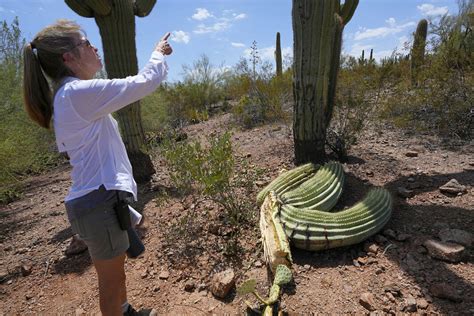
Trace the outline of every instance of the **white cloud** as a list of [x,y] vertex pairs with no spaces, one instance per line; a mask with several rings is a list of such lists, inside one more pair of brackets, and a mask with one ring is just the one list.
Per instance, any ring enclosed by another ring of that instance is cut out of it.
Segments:
[[195,30],[193,32],[197,34],[203,34],[208,33],[219,32],[224,30],[230,27],[230,23],[226,22],[228,21],[224,21],[222,22],[217,22],[212,25],[199,24]]
[[389,24],[390,27],[394,27],[396,26],[396,22],[395,18],[391,17],[385,21],[388,25]]
[[242,43],[232,42],[231,41],[231,45],[234,47],[240,47],[238,48],[242,47],[245,47],[246,45]]
[[435,7],[434,5],[425,3],[416,7],[420,10],[422,14],[423,15],[428,16],[432,16],[443,15],[449,12],[448,7],[444,6],[445,7]]
[[242,14],[234,14],[234,20],[239,20],[244,19],[248,16],[244,13],[240,13]]
[[390,25],[387,27],[382,27],[370,29],[362,28],[362,31],[358,31],[355,33],[354,40],[359,41],[357,40],[362,40],[372,38],[386,37],[386,36],[399,33],[408,27],[412,27],[416,25],[414,22],[409,22],[401,25],[397,25],[394,18],[390,18],[385,22]]
[[179,43],[185,43],[185,44],[189,43],[190,39],[190,37],[188,33],[184,31],[180,30],[178,31],[173,31],[171,36],[171,40],[176,42]]
[[192,18],[199,21],[204,20],[210,17],[212,17],[212,15],[207,9],[203,8],[197,8],[195,14],[193,14]]
[[[235,13],[231,10],[226,10],[222,11],[222,15],[220,17],[218,16],[211,15],[206,9],[198,8],[198,12],[194,15],[193,14],[193,19],[197,20],[212,19],[207,23],[202,23],[198,24],[196,28],[193,32],[197,34],[215,33],[223,31],[229,28],[233,25],[233,22],[241,20],[246,18],[248,16],[244,13],[239,14]],[[210,21],[214,21],[213,23]]]

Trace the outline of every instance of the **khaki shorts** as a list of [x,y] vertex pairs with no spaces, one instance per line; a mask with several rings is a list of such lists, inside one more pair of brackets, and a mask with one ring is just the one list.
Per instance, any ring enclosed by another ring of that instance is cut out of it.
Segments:
[[66,202],[66,207],[69,219],[73,232],[77,234],[83,239],[87,246],[92,259],[97,260],[102,260],[111,259],[125,253],[129,246],[129,241],[127,231],[121,230],[114,208],[116,201],[116,191],[109,191],[101,188],[75,200]]

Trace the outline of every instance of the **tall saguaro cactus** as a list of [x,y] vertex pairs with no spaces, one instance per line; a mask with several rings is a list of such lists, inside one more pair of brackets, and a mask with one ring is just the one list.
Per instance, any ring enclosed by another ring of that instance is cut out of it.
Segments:
[[[109,78],[122,78],[138,73],[138,63],[136,53],[135,34],[135,16],[141,17],[148,16],[157,0],[64,0],[67,5],[80,16],[88,18],[94,18],[99,28],[104,52],[105,66]],[[138,101],[117,112],[123,139],[133,168],[135,179],[139,182],[147,181],[155,171],[150,157],[142,151],[145,137],[142,125],[140,106]]]
[[281,47],[280,34],[278,31],[276,34],[276,47],[275,51],[276,69],[276,73],[277,77],[280,77],[282,74],[282,60]]
[[359,0],[345,0],[342,6],[339,0],[293,0],[292,16],[294,39],[294,93],[295,101],[293,127],[295,152],[295,159],[298,164],[310,161],[320,162],[326,159],[325,148],[326,130],[332,117],[336,85],[336,80],[339,67],[343,27],[351,20]]
[[418,24],[414,36],[414,41],[411,52],[411,75],[412,85],[417,85],[417,80],[419,68],[424,62],[425,49],[427,33],[428,25],[428,21],[425,19],[421,19]]

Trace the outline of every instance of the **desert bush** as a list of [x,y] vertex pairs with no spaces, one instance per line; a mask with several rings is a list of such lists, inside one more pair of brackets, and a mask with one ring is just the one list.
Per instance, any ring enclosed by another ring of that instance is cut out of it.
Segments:
[[450,16],[446,15],[430,23],[429,32],[431,33],[430,50],[418,77],[419,85],[414,88],[410,87],[407,80],[401,80],[392,90],[383,101],[382,117],[389,119],[401,127],[417,130],[422,130],[435,132],[444,137],[455,137],[463,139],[472,139],[474,127],[474,110],[472,90],[474,84],[473,61],[474,38],[472,32],[472,21],[469,17],[469,12],[473,11],[473,0],[459,2],[459,14]]
[[179,142],[165,141],[161,148],[161,152],[169,167],[172,181],[179,191],[183,194],[193,192],[213,201],[220,205],[224,208],[227,221],[232,225],[237,225],[250,219],[250,212],[253,201],[249,192],[253,187],[257,171],[249,171],[245,161],[240,163],[239,168],[235,167],[235,161],[232,153],[231,134],[227,132],[219,136],[210,137],[208,147],[197,141]]
[[257,125],[273,121],[289,119],[288,104],[292,102],[292,77],[291,70],[287,70],[279,77],[275,76],[275,72],[272,64],[268,62],[262,62],[259,57],[255,40],[251,48],[251,53],[249,59],[241,58],[239,62],[236,64],[226,82],[226,90],[228,97],[239,100],[233,111],[234,121],[239,125],[245,128],[251,128]]
[[183,65],[183,81],[168,86],[163,91],[163,95],[166,102],[169,119],[173,127],[181,127],[190,123],[195,123],[209,119],[209,110],[212,105],[224,100],[224,84],[227,73],[223,66],[217,67],[211,64],[207,55],[202,55],[199,59],[194,62],[192,66],[187,65]]

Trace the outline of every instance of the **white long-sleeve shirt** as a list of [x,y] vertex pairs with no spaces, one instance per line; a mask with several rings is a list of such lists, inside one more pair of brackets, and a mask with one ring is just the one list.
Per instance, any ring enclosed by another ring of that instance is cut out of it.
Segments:
[[163,55],[155,50],[147,64],[137,75],[121,79],[104,79],[82,80],[72,77],[67,77],[55,95],[53,121],[57,145],[60,152],[66,152],[70,158],[72,185],[65,201],[73,200],[97,189],[103,184],[107,190],[119,190],[131,192],[137,200],[137,187],[133,177],[132,168],[123,142],[120,135],[117,122],[110,114],[152,93],[166,77],[168,68]]

